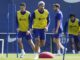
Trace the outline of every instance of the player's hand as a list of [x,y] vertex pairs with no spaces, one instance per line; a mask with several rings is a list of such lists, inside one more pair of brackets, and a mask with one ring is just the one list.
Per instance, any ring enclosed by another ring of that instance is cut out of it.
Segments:
[[30,33],[32,33],[33,29],[29,29]]
[[29,29],[26,33],[28,36],[30,33]]
[[19,30],[21,29],[17,28],[17,32],[21,31]]
[[34,29],[30,29],[31,34],[33,30]]
[[48,32],[48,27],[45,27],[45,32]]
[[80,32],[78,32],[78,36],[80,36]]
[[56,30],[55,33],[56,35],[58,32],[58,30]]

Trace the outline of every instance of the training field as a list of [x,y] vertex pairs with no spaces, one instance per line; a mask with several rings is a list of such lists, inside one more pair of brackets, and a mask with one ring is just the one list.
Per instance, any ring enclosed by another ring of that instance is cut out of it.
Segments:
[[[34,60],[34,55],[32,54],[26,54],[24,58],[16,58],[16,54],[9,54],[9,57],[8,58],[4,57],[6,56],[5,54],[3,55],[4,56],[0,55],[0,60]],[[80,60],[80,54],[66,54],[65,59],[66,60]],[[62,60],[62,56],[56,56],[55,58],[51,59],[37,59],[40,60]]]

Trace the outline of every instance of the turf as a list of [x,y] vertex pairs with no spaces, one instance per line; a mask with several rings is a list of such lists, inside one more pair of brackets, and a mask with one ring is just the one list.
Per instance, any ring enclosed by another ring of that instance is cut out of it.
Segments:
[[[3,55],[0,54],[0,60],[34,60],[34,54],[27,54],[23,57],[25,58],[18,58],[17,59],[16,54],[9,54],[7,59],[5,54]],[[66,60],[80,60],[80,54],[66,54],[65,59]],[[37,59],[40,60],[62,60],[62,56],[55,56],[55,58],[51,59]],[[19,54],[19,56],[20,56],[20,55]]]

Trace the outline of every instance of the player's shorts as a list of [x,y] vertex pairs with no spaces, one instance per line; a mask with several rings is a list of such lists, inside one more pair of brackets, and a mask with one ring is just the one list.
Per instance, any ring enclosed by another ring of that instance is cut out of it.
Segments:
[[62,29],[59,29],[58,32],[59,33],[53,34],[53,38],[60,38],[62,35]]
[[53,34],[53,38],[60,38],[62,35],[62,33],[56,33],[58,34]]
[[69,38],[74,38],[75,39],[79,37],[71,34],[69,34]]
[[35,38],[39,37],[41,41],[42,40],[45,40],[45,33],[44,29],[33,29],[33,37]]
[[[80,47],[79,43],[80,45],[79,36],[74,36],[76,35],[69,34],[69,40],[70,44],[75,44],[75,47],[76,51],[80,51],[80,48],[79,45]],[[72,38],[72,39],[71,40],[71,38]]]
[[32,39],[31,34],[27,35],[26,32],[20,32],[22,31],[18,32],[18,38],[26,38],[27,40],[31,40]]
[[71,34],[69,34],[69,39],[73,38],[75,40],[79,40],[79,37]]
[[79,40],[78,36],[77,36],[70,34],[69,35],[69,41],[72,43],[76,42],[74,41],[79,41]]

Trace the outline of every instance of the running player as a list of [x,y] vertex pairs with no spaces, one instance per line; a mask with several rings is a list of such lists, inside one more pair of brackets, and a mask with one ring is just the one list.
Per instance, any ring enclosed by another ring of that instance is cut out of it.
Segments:
[[49,17],[49,13],[47,9],[45,9],[45,2],[41,1],[38,3],[38,9],[36,9],[32,15],[31,19],[32,17],[31,21],[32,19],[33,25],[32,23],[33,34],[35,41],[35,47],[36,57],[35,55],[36,58],[34,59],[38,58],[38,55],[36,54],[40,53],[40,47],[45,45],[45,41],[46,43],[45,38],[45,32],[47,32],[48,31],[49,19],[50,21]]
[[78,53],[80,53],[80,49],[79,38],[78,37],[80,24],[78,17],[77,19],[76,16],[74,14],[70,14],[70,18],[69,19],[65,24],[64,29],[65,33],[68,33],[69,35],[69,40],[71,44],[72,49],[72,53],[75,54],[75,50],[77,50]]
[[61,34],[63,30],[62,22],[63,18],[63,15],[60,9],[60,4],[56,3],[54,4],[53,5],[53,9],[56,13],[55,18],[55,26],[54,24],[55,28],[53,29],[55,33],[53,36],[53,41],[56,43],[57,47],[57,51],[58,55],[61,55],[60,48],[63,50],[64,53],[64,46],[61,44],[60,39]]
[[25,53],[22,41],[22,38],[27,38],[25,39],[29,41],[28,42],[31,46],[34,51],[34,49],[35,47],[33,42],[31,36],[29,29],[30,24],[29,26],[30,22],[30,12],[26,10],[26,4],[25,3],[21,3],[20,5],[20,9],[21,10],[17,11],[17,20],[16,18],[17,25],[18,39],[19,48],[21,49],[21,56],[19,57],[23,58]]

